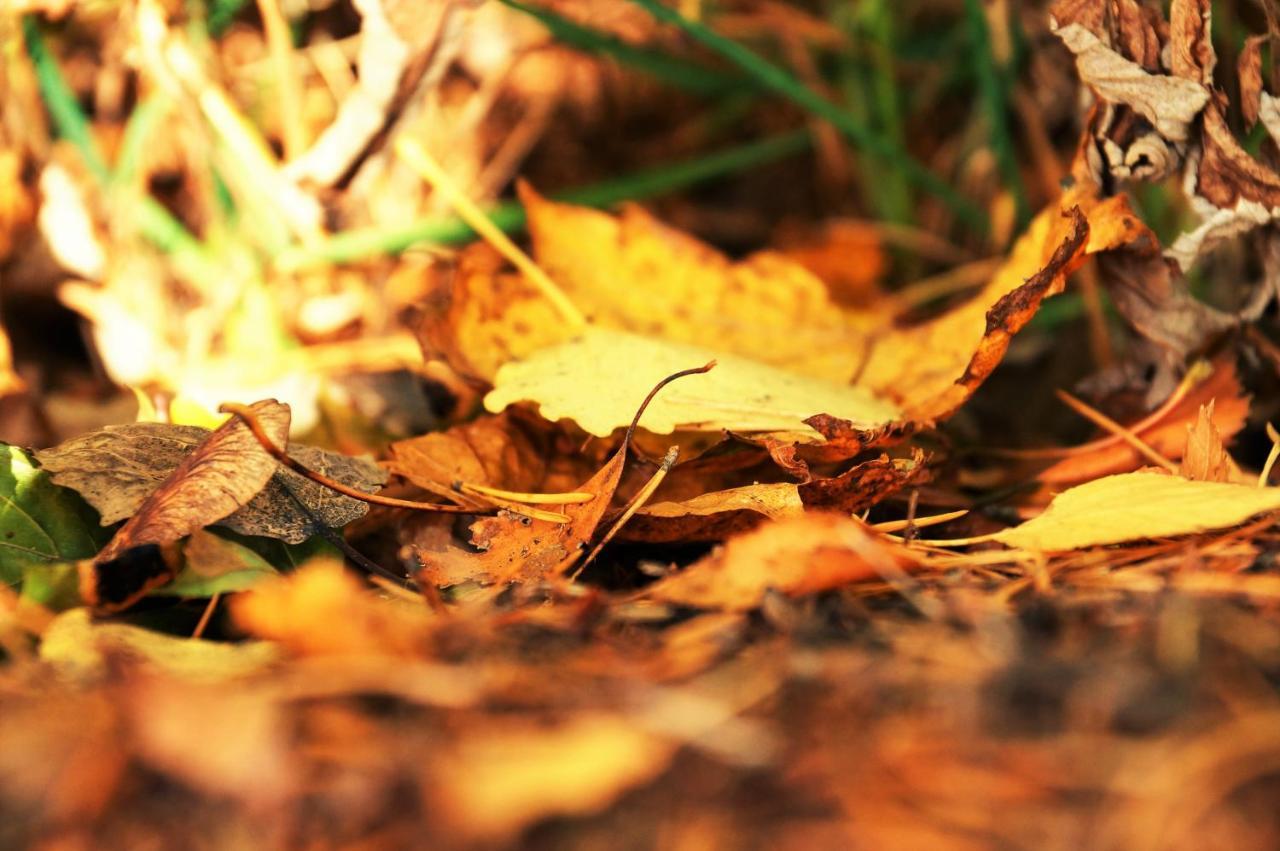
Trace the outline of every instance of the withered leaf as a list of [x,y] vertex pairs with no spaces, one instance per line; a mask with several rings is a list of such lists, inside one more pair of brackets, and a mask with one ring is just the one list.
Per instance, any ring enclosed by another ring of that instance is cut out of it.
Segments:
[[1179,469],[1180,474],[1185,478],[1198,481],[1219,482],[1239,481],[1241,477],[1234,463],[1226,451],[1222,437],[1214,423],[1214,403],[1212,399],[1207,405],[1201,406],[1194,424],[1187,427],[1186,448]]
[[[607,509],[619,483],[626,457],[625,443],[598,472],[575,490],[593,494],[594,498],[587,502],[556,507],[571,519],[565,524],[519,516],[505,511],[495,517],[478,519],[472,526],[471,543],[482,551],[473,557],[465,571],[465,579],[486,584],[501,584],[514,581],[534,582],[552,577],[570,568],[582,555]],[[422,565],[421,578],[434,584],[455,584],[463,578],[457,558],[438,563],[427,550],[418,549],[417,553]]]
[[[164,482],[149,496],[91,563],[84,566],[81,583],[83,597],[100,610],[125,608],[149,589],[172,579],[173,569],[167,559],[163,562],[169,569],[157,569],[146,575],[136,590],[114,588],[108,600],[98,591],[104,582],[110,582],[113,564],[128,552],[142,547],[167,545],[231,514],[260,492],[276,470],[277,462],[263,449],[249,429],[238,417],[225,422],[183,459]],[[279,445],[287,445],[290,416],[289,407],[274,400],[262,400],[251,406],[269,437]]]
[[452,486],[455,482],[485,485],[520,492],[531,492],[540,488],[546,473],[547,439],[510,412],[504,412],[496,416],[480,418],[444,431],[431,433],[395,443],[391,447],[388,469],[424,489],[451,499],[460,498]]
[[799,516],[807,510],[860,512],[907,485],[921,480],[926,473],[922,454],[918,452],[913,459],[902,461],[891,460],[887,456],[861,463],[836,476],[815,479],[801,484],[785,483],[755,484],[713,492],[679,502],[660,502],[645,507],[635,514],[619,534],[623,539],[649,542],[718,541],[755,527],[768,520],[781,520]]
[[811,513],[767,525],[729,540],[722,548],[685,569],[651,585],[647,593],[655,599],[699,608],[745,610],[758,607],[770,589],[792,596],[809,594],[880,576],[882,571],[899,571],[913,567],[916,561],[908,550],[875,534],[859,521],[838,514]]
[[1193,480],[1160,472],[1140,471],[1101,478],[1058,494],[1044,513],[1018,526],[999,532],[994,539],[1011,546],[1029,550],[1054,552],[1147,539],[1195,534],[1240,525],[1253,516],[1280,510],[1280,488]]
[[[36,457],[55,483],[77,490],[99,513],[105,526],[135,515],[142,504],[210,432],[200,427],[152,423],[109,426],[36,453]],[[321,526],[339,528],[365,515],[367,504],[334,492],[295,473],[277,466],[267,485],[251,501],[217,523],[242,534],[277,538],[295,545],[322,531]],[[385,480],[385,472],[370,462],[308,446],[290,445],[289,455],[309,468],[352,487],[373,493]]]

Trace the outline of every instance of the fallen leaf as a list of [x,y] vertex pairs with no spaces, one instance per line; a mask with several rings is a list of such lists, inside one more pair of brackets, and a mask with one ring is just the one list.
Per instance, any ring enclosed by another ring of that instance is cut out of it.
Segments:
[[1148,539],[1187,535],[1236,526],[1257,515],[1280,509],[1280,489],[1228,483],[1196,481],[1162,473],[1140,471],[1106,477],[1072,488],[1056,496],[1042,514],[1018,526],[997,533],[993,539],[1012,547],[1037,551],[1055,552]]
[[681,502],[658,502],[641,509],[627,522],[619,536],[626,540],[654,542],[718,541],[755,527],[768,520],[781,520],[798,516],[809,510],[857,513],[877,503],[906,485],[919,481],[925,472],[922,454],[918,453],[912,460],[893,461],[886,456],[857,464],[841,474],[804,483],[760,483],[708,493]]
[[26,570],[91,556],[99,550],[105,537],[90,509],[75,492],[55,485],[47,473],[36,466],[24,450],[7,444],[0,444],[0,582],[10,585],[19,585]]
[[856,581],[878,578],[886,571],[897,573],[916,565],[910,552],[876,535],[859,521],[837,514],[811,513],[766,525],[728,540],[722,548],[696,563],[651,585],[646,592],[653,599],[700,608],[734,610],[748,610],[759,606],[770,589],[794,597],[835,588]]
[[[112,581],[111,572],[121,570],[118,562],[128,551],[149,545],[167,545],[231,514],[260,492],[277,469],[277,461],[263,449],[249,429],[238,417],[218,428],[180,462],[171,474],[144,502],[91,563],[83,562],[82,595],[88,603],[103,612],[126,608],[153,587],[164,584],[174,577],[171,564],[151,570],[138,582],[121,587]],[[278,445],[288,444],[289,407],[273,400],[263,400],[251,406],[269,437]]]
[[622,529],[620,537],[626,540],[654,542],[716,541],[752,528],[767,520],[779,520],[803,514],[804,509],[797,486],[792,483],[767,483],[749,485],[705,494],[680,502],[659,502],[641,508]]
[[618,715],[585,712],[554,726],[506,721],[495,718],[458,737],[440,752],[430,768],[436,813],[475,839],[493,842],[513,837],[536,821],[555,816],[582,816],[601,810],[631,788],[654,779],[665,770],[676,749],[670,742],[644,730],[634,721]]
[[[598,325],[743,356],[803,375],[839,381],[847,379],[855,362],[841,343],[849,331],[845,316],[829,295],[827,286],[803,266],[775,252],[761,252],[735,262],[708,245],[659,222],[642,209],[629,204],[616,216],[591,209],[547,200],[525,185],[520,194],[529,216],[529,230],[536,259],[578,307]],[[777,334],[779,328],[789,328],[791,333]]]
[[556,507],[570,519],[559,523],[515,514],[504,510],[495,517],[478,519],[471,527],[471,544],[481,551],[467,560],[455,558],[443,559],[424,548],[416,551],[422,566],[418,575],[420,580],[443,586],[465,581],[493,584],[539,581],[564,573],[581,557],[602,519],[618,486],[626,458],[626,441],[599,471],[574,490],[594,495],[590,501]]
[[1218,482],[1240,481],[1243,477],[1225,449],[1222,437],[1213,422],[1214,402],[1210,401],[1207,405],[1201,406],[1194,424],[1187,427],[1186,449],[1178,471],[1182,477],[1195,481]]
[[425,607],[400,600],[386,600],[375,597],[335,559],[316,559],[292,574],[259,584],[231,601],[230,609],[235,622],[248,634],[275,642],[294,654],[305,656],[347,655],[417,657],[422,655],[430,617]]
[[246,590],[278,574],[277,570],[266,560],[245,545],[232,541],[206,530],[198,530],[189,537],[183,547],[183,565],[173,580],[161,590],[167,595],[183,597],[210,597],[216,594]]
[[[733,428],[745,432],[782,432],[793,438],[817,442],[805,420],[822,413],[861,437],[849,442],[840,458],[848,458],[867,447],[867,431],[907,433],[906,423],[944,418],[964,402],[998,364],[1011,338],[1034,314],[1043,298],[1060,291],[1066,275],[1090,252],[1108,251],[1141,231],[1117,227],[1109,221],[1128,212],[1121,202],[1094,203],[1063,218],[1056,203],[1039,215],[999,273],[971,301],[937,319],[910,327],[894,328],[895,303],[842,313],[821,291],[821,282],[781,255],[768,257],[769,280],[762,283],[763,267],[736,265],[710,248],[633,211],[619,217],[529,198],[535,216],[547,215],[560,225],[535,244],[539,261],[560,276],[568,293],[597,325],[575,339],[532,288],[499,274],[461,276],[441,306],[429,311],[421,334],[429,354],[446,358],[455,369],[496,385],[485,403],[493,411],[523,399],[538,400],[550,420],[566,415],[593,434],[604,435],[628,421],[624,405],[609,405],[615,387],[629,386],[633,373],[658,361],[672,366],[681,357],[717,357],[722,368],[700,388],[724,385],[727,389],[706,391],[705,404],[669,397],[666,414],[657,413],[648,430]],[[1096,218],[1105,239],[1087,239]],[[693,341],[707,348],[694,354],[687,346]],[[737,293],[729,303],[719,301],[724,291]],[[738,386],[741,381],[757,386],[755,393]],[[611,377],[602,385],[596,377],[602,371]],[[594,261],[580,270],[586,252]],[[590,381],[578,374],[592,368]]]
[[[141,506],[211,432],[200,427],[152,423],[136,423],[107,427],[35,453],[43,468],[50,472],[54,482],[77,491],[98,510],[103,526],[134,516]],[[339,528],[365,515],[368,504],[342,495],[286,469],[277,467],[266,486],[245,505],[217,523],[241,534],[274,537],[295,545],[322,531],[322,527]],[[307,467],[350,486],[373,493],[385,480],[385,473],[371,462],[303,445],[289,445],[289,455]]]
[[503,366],[496,377],[494,390],[485,397],[485,406],[494,413],[521,401],[537,401],[543,417],[549,420],[570,419],[590,434],[608,436],[631,421],[636,403],[660,378],[693,364],[717,360],[717,368],[711,373],[690,379],[655,399],[646,414],[644,429],[661,435],[680,430],[757,432],[806,430],[805,418],[822,410],[869,431],[897,419],[899,409],[861,389],[789,372],[762,363],[693,346],[599,328],[588,328],[579,337]]
[[444,431],[431,433],[392,444],[387,469],[428,491],[444,497],[458,499],[461,495],[452,487],[455,482],[484,485],[519,492],[533,492],[541,488],[546,472],[549,449],[547,436],[507,411],[495,417],[482,417]]
[[77,679],[95,678],[107,674],[106,662],[109,657],[124,659],[161,672],[188,680],[208,682],[224,682],[259,672],[279,659],[279,649],[265,642],[245,642],[234,644],[176,637],[132,625],[95,622],[87,609],[77,608],[58,615],[43,633],[39,657],[54,666],[62,675]]

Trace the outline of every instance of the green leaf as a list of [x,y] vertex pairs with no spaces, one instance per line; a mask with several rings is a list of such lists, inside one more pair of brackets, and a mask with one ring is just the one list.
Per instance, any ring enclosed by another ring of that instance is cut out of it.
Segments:
[[154,591],[154,595],[205,598],[218,594],[247,590],[262,581],[279,575],[282,570],[292,570],[307,560],[324,555],[341,557],[341,553],[322,538],[316,537],[299,544],[291,545],[276,539],[240,535],[224,530],[204,530],[191,535],[184,547],[184,566],[173,582]]
[[20,583],[31,567],[87,558],[97,554],[109,533],[99,527],[95,513],[74,491],[54,485],[46,473],[35,466],[30,456],[19,447],[0,443],[0,580],[12,585]]

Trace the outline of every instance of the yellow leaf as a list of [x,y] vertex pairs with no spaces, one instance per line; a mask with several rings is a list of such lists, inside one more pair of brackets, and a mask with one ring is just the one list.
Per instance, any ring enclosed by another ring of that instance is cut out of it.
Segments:
[[1063,551],[1147,539],[1194,534],[1239,525],[1258,514],[1280,510],[1280,489],[1225,483],[1189,480],[1178,476],[1143,471],[1106,477],[1059,493],[1042,515],[994,536],[996,540],[1013,547],[1041,551]]
[[485,397],[485,406],[494,413],[522,400],[539,403],[542,416],[551,421],[568,418],[593,435],[606,436],[630,422],[640,401],[666,375],[717,360],[719,365],[706,375],[692,376],[659,394],[647,408],[641,425],[651,432],[664,434],[680,430],[761,432],[807,430],[804,419],[816,413],[827,413],[868,429],[892,422],[901,415],[895,406],[855,387],[801,375],[737,356],[716,352],[689,345],[598,328],[588,328],[580,337],[503,366],[495,379],[495,389]]

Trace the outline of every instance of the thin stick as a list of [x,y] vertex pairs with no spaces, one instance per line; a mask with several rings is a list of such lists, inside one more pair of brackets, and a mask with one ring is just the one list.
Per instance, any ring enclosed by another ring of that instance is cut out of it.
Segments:
[[1171,472],[1178,473],[1178,466],[1160,454],[1130,430],[1063,390],[1054,391],[1062,401],[1082,416],[1116,435],[1149,460]]
[[363,492],[311,470],[295,460],[275,444],[263,429],[254,412],[246,406],[236,403],[223,403],[218,411],[236,415],[245,423],[264,450],[289,469],[336,492],[367,503],[397,508],[445,513],[470,514],[493,513],[465,506],[433,504],[393,498]]
[[956,519],[969,513],[969,509],[963,509],[936,515],[910,520],[903,520],[887,521],[869,525],[870,528],[883,533],[897,532],[906,528],[910,525],[917,529],[938,525]]
[[595,498],[593,494],[581,491],[558,493],[529,493],[509,491],[484,485],[472,484],[459,481],[452,486],[461,493],[489,498],[493,497],[514,502],[530,504],[574,504],[588,502]]
[[1267,486],[1272,470],[1278,458],[1280,458],[1280,434],[1269,421],[1266,425],[1266,432],[1269,438],[1272,442],[1272,446],[1258,480],[1258,487],[1263,487]]
[[215,592],[209,600],[191,636],[194,639],[200,639],[208,625],[217,607],[221,597],[221,592]]
[[606,544],[610,542],[618,532],[647,501],[661,484],[678,459],[680,449],[676,446],[672,446],[668,450],[658,470],[637,494],[598,543],[577,567],[569,578],[574,581],[585,567],[592,562]]
[[587,326],[587,320],[567,296],[534,261],[517,246],[471,199],[467,197],[433,157],[417,141],[401,136],[395,144],[396,153],[430,185],[442,194],[460,217],[524,275],[554,307],[566,323],[576,330]]

